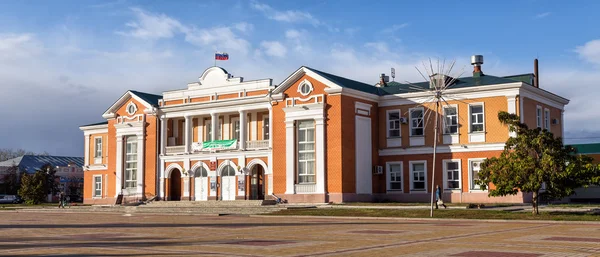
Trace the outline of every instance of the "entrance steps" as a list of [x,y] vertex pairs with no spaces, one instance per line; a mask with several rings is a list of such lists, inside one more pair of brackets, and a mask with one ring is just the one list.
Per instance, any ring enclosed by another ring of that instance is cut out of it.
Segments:
[[209,200],[207,201],[156,201],[150,202],[144,205],[140,205],[139,207],[144,208],[154,208],[161,207],[170,208],[174,207],[181,208],[225,208],[232,207],[236,208],[257,207],[268,205],[274,205],[277,203],[273,200],[246,200],[224,201]]

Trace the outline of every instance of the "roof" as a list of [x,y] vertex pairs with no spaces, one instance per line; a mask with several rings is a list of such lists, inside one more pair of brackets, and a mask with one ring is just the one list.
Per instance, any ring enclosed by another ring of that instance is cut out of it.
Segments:
[[49,164],[54,167],[59,166],[65,167],[72,163],[79,167],[82,167],[84,162],[84,157],[72,157],[54,156],[32,155],[25,155],[20,157],[15,158],[2,162],[0,162],[0,166],[11,166],[15,164],[19,166],[19,169],[28,173],[33,173],[40,168],[47,164]]
[[[453,89],[458,88],[463,88],[481,86],[503,84],[518,82],[519,80],[503,77],[499,77],[483,74],[479,77],[470,76],[458,78],[449,88]],[[424,90],[429,89],[431,83],[427,82],[422,82],[406,84],[402,83],[394,82],[388,82],[387,86],[379,88],[383,91],[383,95],[390,94],[397,94],[415,92],[421,91],[415,88],[419,88]]]
[[348,88],[360,91],[377,95],[381,94],[381,89],[372,85],[357,81],[335,75],[318,70],[305,66],[304,67],[320,75],[342,87]]
[[90,124],[79,126],[82,127],[96,126],[99,125],[107,125],[108,123],[108,121],[103,121],[105,122],[101,122]]
[[593,143],[589,144],[576,144],[570,145],[576,149],[578,154],[587,154],[600,153],[600,143]]
[[162,96],[160,95],[151,94],[137,91],[132,90],[128,90],[132,93],[139,97],[143,100],[154,106],[158,106],[158,103],[161,98],[162,100]]

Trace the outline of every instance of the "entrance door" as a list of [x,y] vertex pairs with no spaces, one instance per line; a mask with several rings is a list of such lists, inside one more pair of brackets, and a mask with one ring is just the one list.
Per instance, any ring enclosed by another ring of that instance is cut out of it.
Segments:
[[178,169],[174,169],[171,173],[170,184],[170,200],[173,201],[179,201],[181,198],[181,174],[179,170]]
[[207,191],[208,193],[207,184],[208,179],[207,177],[208,173],[206,169],[204,167],[200,167],[195,171],[194,176],[194,187],[195,201],[206,201],[207,199]]
[[234,168],[230,166],[225,166],[227,167],[224,167],[221,173],[221,186],[222,200],[235,200],[236,186],[236,179],[235,172]]
[[250,181],[251,179],[251,192],[250,199],[253,200],[264,200],[264,171],[263,167],[259,165],[255,165],[252,170],[251,176]]

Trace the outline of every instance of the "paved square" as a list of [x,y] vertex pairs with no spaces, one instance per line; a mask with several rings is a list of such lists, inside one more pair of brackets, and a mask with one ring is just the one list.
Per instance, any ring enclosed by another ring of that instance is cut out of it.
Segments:
[[0,247],[0,255],[15,256],[47,255],[54,256],[190,256],[194,255],[211,256],[600,256],[600,223],[508,222],[491,222],[464,220],[425,220],[289,217],[279,217],[263,216],[259,217],[159,214],[83,213],[70,213],[66,209],[54,212],[26,212],[2,211]]

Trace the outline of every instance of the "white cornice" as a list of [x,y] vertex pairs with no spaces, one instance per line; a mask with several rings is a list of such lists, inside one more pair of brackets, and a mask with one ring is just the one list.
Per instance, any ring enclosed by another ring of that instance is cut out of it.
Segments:
[[106,123],[102,128],[102,125],[86,127],[80,127],[80,130],[84,131],[84,135],[86,136],[89,135],[105,133],[108,133],[108,127]]
[[268,79],[260,81],[254,81],[244,82],[237,85],[228,85],[219,87],[209,88],[203,88],[201,85],[196,88],[176,90],[163,92],[163,101],[176,100],[180,100],[188,97],[193,98],[212,96],[216,93],[220,95],[227,94],[233,94],[245,91],[250,92],[266,90],[270,90],[275,88],[271,83],[271,79]]
[[262,102],[248,103],[238,103],[234,105],[232,104],[220,106],[211,105],[210,107],[196,108],[192,108],[172,110],[166,111],[162,113],[161,118],[175,118],[189,116],[191,117],[196,116],[200,116],[209,115],[212,113],[236,113],[240,111],[264,110],[268,110],[270,106],[269,102],[261,101]]
[[527,87],[522,87],[520,90],[520,95],[548,105],[561,110],[564,110],[564,106],[568,104],[570,100],[551,93],[542,89],[537,88],[530,86]]
[[[478,144],[456,145],[443,145],[437,147],[437,153],[446,153],[469,152],[492,151],[499,151],[504,150],[505,143],[494,143],[490,144]],[[399,148],[379,149],[379,155],[382,156],[404,155],[427,154],[433,154],[433,147],[411,147],[409,148]]]
[[126,103],[129,99],[129,97],[133,98],[134,99],[142,104],[147,108],[151,108],[154,106],[153,105],[145,101],[130,91],[127,91],[126,93],[122,95],[119,99],[104,112],[103,117],[107,119],[110,118],[114,118],[115,113],[119,107]]
[[208,111],[216,109],[214,108],[219,108],[231,106],[238,108],[243,105],[250,104],[264,103],[268,105],[269,100],[264,96],[255,96],[251,97],[246,97],[242,99],[229,99],[219,100],[208,102],[190,103],[175,105],[164,106],[160,108],[161,112],[166,114],[168,113],[186,111]]

